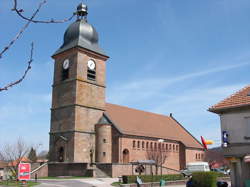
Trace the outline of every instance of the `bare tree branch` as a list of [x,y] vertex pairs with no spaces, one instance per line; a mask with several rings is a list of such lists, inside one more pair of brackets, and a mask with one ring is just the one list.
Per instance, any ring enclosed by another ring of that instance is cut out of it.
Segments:
[[13,87],[13,86],[18,84],[24,80],[28,72],[31,68],[31,64],[33,61],[33,55],[34,45],[32,41],[31,45],[30,58],[28,62],[27,63],[27,67],[25,71],[24,72],[24,73],[21,78],[13,82],[12,82],[1,88],[0,89],[0,93],[1,91],[5,91],[7,90],[11,87]]
[[165,162],[168,156],[168,154],[167,150],[163,149],[162,145],[160,144],[161,145],[157,150],[157,147],[148,149],[146,153],[146,155],[147,159],[152,160],[154,160],[156,164],[155,166],[156,172],[157,175],[158,173],[158,167],[163,165]]
[[[31,23],[63,23],[71,20],[75,15],[74,13],[70,18],[61,20],[56,20],[52,19],[47,21],[38,20],[34,20],[35,16],[37,15],[44,4],[47,3],[47,0],[42,0],[39,4],[37,9],[35,10],[30,18],[26,17],[21,13],[25,11],[22,9],[18,9],[17,4],[17,0],[12,0],[14,1],[14,5],[12,9],[12,11],[14,11],[16,12],[18,16],[27,21],[27,22],[20,30],[16,35],[0,52],[0,59],[1,59],[4,53],[9,50],[12,46],[21,36]],[[18,84],[23,81],[26,76],[28,72],[31,68],[31,64],[33,60],[33,42],[31,45],[31,49],[30,60],[26,63],[28,64],[26,69],[22,77],[16,81],[12,82],[1,88],[0,86],[0,92],[8,90],[11,87]]]
[[[21,13],[25,11],[22,9],[18,9],[17,6],[17,0],[14,0],[14,5],[12,11],[15,11],[22,19],[33,22],[34,23],[63,23],[71,20],[75,15],[76,14],[74,14],[68,18],[66,19],[59,20],[55,20],[52,18],[49,20],[31,20],[30,18],[26,17]],[[44,4],[48,1],[46,0],[45,0],[41,3]]]
[[15,143],[11,144],[6,144],[2,147],[0,147],[0,159],[8,163],[8,168],[11,172],[13,176],[17,177],[18,171],[18,166],[21,161],[24,160],[25,157],[30,149],[30,148],[20,137]]
[[46,0],[45,0],[41,2],[36,10],[29,19],[28,21],[21,29],[17,34],[10,42],[7,46],[6,45],[0,53],[0,59],[1,59],[3,54],[9,49],[10,49],[10,48],[20,37],[27,28],[38,13],[43,5],[46,3]]

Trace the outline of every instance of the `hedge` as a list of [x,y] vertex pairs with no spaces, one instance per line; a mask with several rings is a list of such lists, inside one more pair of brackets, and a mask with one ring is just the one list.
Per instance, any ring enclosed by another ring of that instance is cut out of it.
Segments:
[[[146,182],[158,182],[162,179],[166,181],[170,181],[181,180],[185,179],[183,175],[181,174],[171,174],[167,175],[154,175],[153,177],[150,175],[143,175],[139,176],[143,183]],[[138,176],[132,175],[134,176],[129,176],[125,175],[127,176],[122,176],[123,182],[125,184],[131,183],[135,183],[136,181],[136,177]]]
[[216,172],[218,177],[229,177],[230,175],[229,174],[225,174],[217,172]]
[[192,177],[193,187],[216,187],[216,186],[217,181],[218,173],[214,172],[194,172],[193,174],[192,172]]

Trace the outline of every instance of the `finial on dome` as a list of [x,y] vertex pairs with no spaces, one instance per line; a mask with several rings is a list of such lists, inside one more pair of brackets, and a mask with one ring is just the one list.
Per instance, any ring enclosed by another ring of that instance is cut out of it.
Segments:
[[77,19],[79,20],[84,19],[86,19],[88,12],[88,10],[87,5],[86,5],[82,3],[80,3],[77,7],[77,11],[74,13],[77,15]]

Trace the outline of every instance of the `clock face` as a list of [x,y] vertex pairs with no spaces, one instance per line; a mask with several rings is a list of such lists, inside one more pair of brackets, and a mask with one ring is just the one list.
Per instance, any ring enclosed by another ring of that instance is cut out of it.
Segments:
[[88,67],[90,70],[94,70],[96,66],[95,63],[95,61],[91,59],[91,60],[88,61]]
[[64,59],[63,65],[63,69],[65,69],[65,70],[69,68],[69,60],[67,58],[65,61]]

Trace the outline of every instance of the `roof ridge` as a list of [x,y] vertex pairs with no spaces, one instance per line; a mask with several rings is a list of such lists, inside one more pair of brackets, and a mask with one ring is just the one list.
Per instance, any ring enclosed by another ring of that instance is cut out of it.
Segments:
[[239,90],[228,96],[227,97],[216,104],[210,107],[208,110],[212,110],[216,109],[217,105],[218,106],[227,100],[228,100],[233,97],[236,96],[247,89],[250,88],[250,85],[248,85],[244,87]]
[[141,136],[159,138],[170,139],[174,141],[182,142],[186,147],[202,149],[200,142],[186,129],[178,122],[174,120],[169,116],[150,112],[119,105],[116,104],[106,103],[106,109],[105,114],[111,121],[113,125],[120,129],[120,132],[125,135]]
[[126,106],[116,104],[108,103],[106,101],[106,104],[114,105],[122,108],[128,108],[129,109],[138,111],[151,114],[160,116],[164,117],[171,118],[170,116],[166,115],[153,112],[151,112],[140,109],[133,108]]

